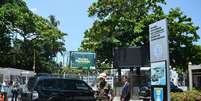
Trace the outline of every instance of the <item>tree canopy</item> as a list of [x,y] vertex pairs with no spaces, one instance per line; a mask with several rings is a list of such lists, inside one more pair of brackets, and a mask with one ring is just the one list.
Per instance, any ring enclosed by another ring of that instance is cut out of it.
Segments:
[[65,51],[64,43],[64,39],[63,38],[67,34],[58,29],[58,27],[59,23],[53,15],[50,15],[49,19],[46,19],[40,16],[35,14],[30,10],[29,9],[26,4],[27,3],[22,0],[1,0],[0,3],[0,58],[1,56],[0,62],[0,66],[3,67],[11,67],[32,70],[33,64],[35,59],[36,71],[39,72],[51,72],[52,69],[57,66],[57,62],[53,61],[53,57],[55,57],[58,52],[62,52],[61,53]]
[[80,50],[89,51],[93,51],[97,53],[97,59],[99,64],[104,61],[107,63],[111,63],[112,59],[112,48],[117,47],[126,47],[133,46],[138,47],[145,46],[149,47],[149,24],[153,23],[159,20],[166,18],[168,21],[169,34],[170,60],[172,66],[186,70],[187,65],[190,61],[194,63],[201,63],[200,58],[196,55],[200,54],[200,46],[193,43],[198,41],[199,37],[196,31],[197,31],[199,27],[193,24],[192,19],[183,14],[183,12],[178,8],[171,9],[168,14],[165,14],[161,6],[166,4],[165,0],[97,0],[89,7],[88,12],[89,17],[95,17],[96,19],[93,24],[93,26],[85,31],[84,36],[84,40],[82,41]]

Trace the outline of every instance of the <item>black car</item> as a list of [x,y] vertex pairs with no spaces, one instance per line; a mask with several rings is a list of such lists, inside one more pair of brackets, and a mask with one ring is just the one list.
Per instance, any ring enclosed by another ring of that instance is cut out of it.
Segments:
[[27,85],[27,91],[24,91],[21,96],[21,100],[24,101],[95,101],[94,93],[91,87],[88,86],[84,81],[75,79],[68,79],[59,77],[43,76],[37,76],[29,79],[29,81]]

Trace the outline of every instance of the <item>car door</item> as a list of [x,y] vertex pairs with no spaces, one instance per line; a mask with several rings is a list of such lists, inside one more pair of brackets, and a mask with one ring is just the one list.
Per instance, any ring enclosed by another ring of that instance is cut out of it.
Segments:
[[74,96],[78,95],[77,94],[75,90],[75,81],[74,80],[64,79],[59,79],[58,84],[58,88],[60,88],[59,92],[60,90],[60,98],[63,98],[60,100],[57,101],[73,101]]
[[75,82],[76,92],[76,96],[74,96],[74,101],[95,101],[95,100],[92,88],[89,87],[85,82],[81,81],[79,81],[79,80]]
[[40,80],[37,85],[36,88],[36,89],[39,94],[39,100],[42,101],[47,101],[47,99],[49,99],[52,95],[55,89],[55,84],[56,86],[55,82],[56,83],[54,79],[42,79],[44,80]]
[[58,101],[59,98],[59,101],[72,101],[72,96],[73,96],[72,94],[67,92],[68,93],[64,92],[64,90],[62,86],[61,87],[62,81],[62,79],[46,79],[48,80],[44,80],[41,82],[41,86],[37,86],[39,87],[38,89],[39,97],[40,101],[56,101],[54,100]]

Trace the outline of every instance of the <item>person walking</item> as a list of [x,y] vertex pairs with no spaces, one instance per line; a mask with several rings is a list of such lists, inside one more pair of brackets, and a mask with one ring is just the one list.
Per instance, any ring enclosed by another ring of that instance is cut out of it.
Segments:
[[18,86],[19,86],[17,82],[14,82],[12,88],[12,100],[10,101],[17,101],[18,95]]
[[113,99],[113,92],[111,86],[107,83],[106,79],[107,77],[106,73],[102,73],[98,76],[99,82],[97,86],[98,86],[97,89],[98,87],[97,101],[112,101]]
[[121,101],[129,101],[130,99],[130,86],[128,81],[128,77],[124,75],[123,78],[124,85],[123,86],[121,95],[120,100]]

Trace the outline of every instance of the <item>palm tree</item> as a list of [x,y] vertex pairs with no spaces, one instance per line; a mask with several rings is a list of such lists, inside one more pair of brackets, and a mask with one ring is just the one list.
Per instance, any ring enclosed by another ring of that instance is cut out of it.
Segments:
[[53,15],[49,15],[49,18],[50,24],[54,26],[55,27],[59,27],[57,26],[61,23],[57,20],[56,21],[56,17]]
[[[62,48],[63,42],[61,42],[53,38],[52,41],[51,48],[53,57],[56,56],[57,52],[60,52],[63,57],[64,57],[63,51],[65,50],[63,46]],[[61,24],[60,23],[56,18],[54,15],[49,15],[49,19],[50,25],[52,25],[53,27],[57,27]]]

